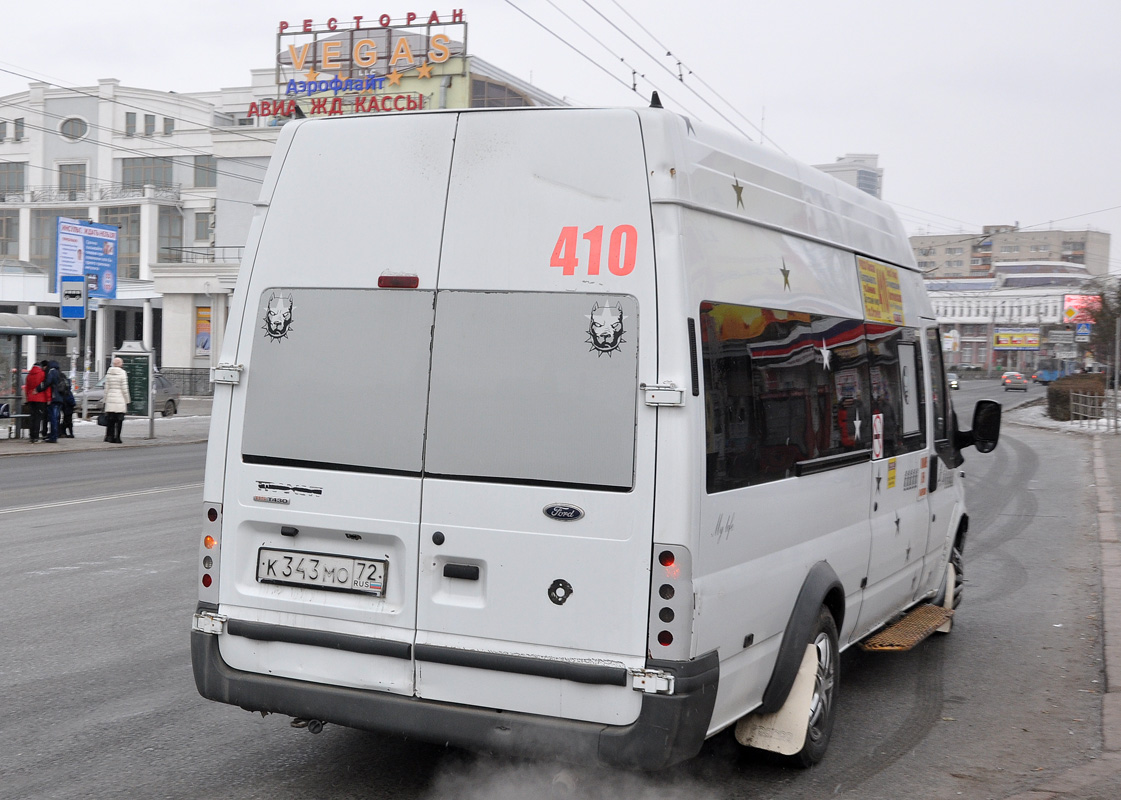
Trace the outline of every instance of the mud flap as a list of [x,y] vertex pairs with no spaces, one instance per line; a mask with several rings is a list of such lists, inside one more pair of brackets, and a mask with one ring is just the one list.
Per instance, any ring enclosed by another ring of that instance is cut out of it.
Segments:
[[751,714],[737,721],[735,736],[738,742],[742,745],[786,755],[796,754],[803,749],[808,728],[811,699],[814,691],[818,662],[816,646],[808,644],[793,685],[783,706],[777,712],[766,714]]

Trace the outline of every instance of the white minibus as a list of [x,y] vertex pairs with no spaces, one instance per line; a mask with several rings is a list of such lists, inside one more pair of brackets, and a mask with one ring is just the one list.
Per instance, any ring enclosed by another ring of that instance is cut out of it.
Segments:
[[835,714],[840,652],[849,646],[906,647],[947,626],[960,595],[967,516],[959,469],[963,447],[992,450],[999,434],[1000,405],[981,400],[970,431],[957,430],[943,371],[940,335],[906,236],[889,206],[806,165],[663,108],[636,109],[529,108],[384,114],[291,122],[282,129],[256,209],[215,375],[192,647],[195,680],[202,696],[250,710],[289,715],[316,731],[328,722],[490,752],[656,769],[691,757],[707,738],[734,726],[739,740],[810,766],[825,754]]

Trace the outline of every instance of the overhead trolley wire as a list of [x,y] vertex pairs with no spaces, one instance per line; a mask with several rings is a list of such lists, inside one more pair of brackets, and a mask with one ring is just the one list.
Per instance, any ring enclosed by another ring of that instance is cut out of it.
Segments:
[[[190,156],[183,154],[160,155],[148,150],[141,150],[107,142],[95,141],[89,141],[95,146],[138,155],[140,157],[171,160],[190,158]],[[263,184],[263,179],[240,175],[236,173],[215,168],[207,170],[214,174],[234,178],[256,184]],[[25,128],[46,133],[53,133],[51,129],[30,123],[25,121]],[[208,151],[174,145],[168,145],[177,149],[183,149],[202,155],[214,155]],[[180,165],[193,166],[193,162],[179,160]],[[54,169],[38,167],[40,169],[45,169],[50,174],[54,174]],[[30,163],[9,161],[8,163]],[[47,116],[60,116],[47,114]],[[90,125],[91,128],[99,126]]]
[[[110,102],[121,107],[134,109],[146,113],[173,119],[177,122],[185,123],[207,131],[233,134],[252,141],[260,140],[240,130],[235,126],[222,127],[206,124],[136,105],[114,98]],[[41,81],[31,75],[0,67],[1,72],[34,81],[45,83],[51,86],[99,101],[104,101],[99,95],[91,93],[77,87],[64,85],[50,81]],[[227,159],[231,162],[239,163],[261,170],[267,169],[259,164],[238,159]],[[26,106],[11,102],[2,105],[31,110]],[[217,113],[225,113],[216,109]]]
[[[685,83],[683,75],[676,74],[658,58],[650,53],[632,37],[587,0],[583,0],[584,4],[622,35],[645,55],[657,64],[673,78],[679,82],[738,132],[749,138],[748,134],[692,87]],[[698,75],[686,67],[690,75],[695,76],[700,83],[759,133],[760,137],[768,139],[760,128],[753,123]],[[657,44],[666,51],[666,55],[672,57],[672,53],[632,15],[615,0],[613,0],[616,6]],[[781,152],[788,155],[772,138],[771,143]],[[678,60],[679,67],[684,65]]]
[[[584,53],[557,33],[509,0],[505,0],[506,3],[534,23],[605,73],[614,80],[641,97],[643,96],[634,85],[628,85],[627,83],[597,61]],[[640,76],[668,98],[673,99],[671,95],[634,69],[633,73]],[[674,100],[694,116],[697,116],[678,101]],[[622,58],[619,59],[630,68]],[[608,49],[609,54],[616,55]]]

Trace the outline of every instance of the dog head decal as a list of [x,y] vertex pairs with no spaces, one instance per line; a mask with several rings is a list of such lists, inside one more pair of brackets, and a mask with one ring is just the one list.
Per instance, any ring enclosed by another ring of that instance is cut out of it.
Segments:
[[610,354],[618,350],[620,346],[626,340],[622,338],[625,332],[623,325],[625,318],[621,304],[611,305],[606,299],[603,305],[595,303],[591,312],[587,317],[589,323],[587,340],[593,350],[600,354]]
[[292,295],[272,294],[266,306],[263,329],[267,337],[278,341],[288,336],[293,320],[293,310],[294,306]]

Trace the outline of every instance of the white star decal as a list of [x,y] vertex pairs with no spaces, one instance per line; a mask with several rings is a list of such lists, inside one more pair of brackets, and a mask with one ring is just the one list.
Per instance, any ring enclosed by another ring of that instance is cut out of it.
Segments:
[[821,354],[823,363],[823,369],[827,371],[831,370],[831,353],[828,348],[824,339],[822,341],[822,346],[818,349]]
[[854,428],[854,437],[856,441],[860,441],[860,431],[862,423],[859,413],[859,407],[856,411],[856,415],[853,422]]

